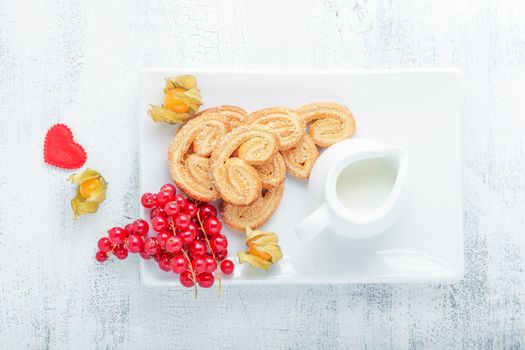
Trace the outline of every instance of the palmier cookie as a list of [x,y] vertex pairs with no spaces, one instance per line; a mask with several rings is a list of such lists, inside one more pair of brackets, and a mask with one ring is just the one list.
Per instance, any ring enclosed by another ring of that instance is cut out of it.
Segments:
[[305,132],[306,124],[293,110],[285,108],[267,108],[252,113],[247,116],[243,122],[244,125],[260,125],[268,127],[268,129],[279,137],[280,146],[279,150],[285,150],[293,148],[297,144],[298,144]]
[[298,145],[289,150],[282,152],[288,171],[297,178],[303,180],[309,178],[312,169],[315,162],[319,156],[319,152],[312,138],[309,134],[305,134],[305,135]]
[[[211,156],[212,166],[211,171],[213,182],[222,199],[228,203],[235,205],[248,205],[253,203],[259,198],[262,187],[259,175],[253,165],[261,165],[271,160],[277,152],[279,144],[278,138],[272,133],[261,127],[247,126],[240,126],[224,136],[217,144],[213,151]],[[232,157],[233,153],[237,152],[237,157]]]
[[284,188],[284,182],[272,189],[264,190],[261,197],[254,203],[248,206],[235,206],[224,202],[221,204],[220,211],[223,219],[226,224],[232,228],[238,231],[244,232],[247,226],[254,229],[263,225],[272,215],[278,206],[281,200]]
[[302,117],[306,124],[312,122],[309,129],[310,134],[317,145],[321,147],[328,147],[344,139],[351,138],[355,132],[355,121],[351,111],[346,107],[336,103],[322,102],[317,102],[304,105],[296,110],[297,114]]
[[200,123],[201,127],[201,130],[195,138],[192,148],[192,153],[205,157],[210,156],[212,150],[216,142],[225,134],[222,133],[211,125],[202,124],[203,120],[215,119],[225,123],[228,132],[230,131],[239,124],[247,114],[242,108],[234,106],[221,106],[204,110],[196,114],[195,117],[188,123],[195,122]]
[[224,121],[228,124],[229,130],[233,129],[237,126],[244,120],[248,113],[243,109],[239,107],[230,105],[223,105],[220,106],[209,108],[196,113],[194,118],[200,116],[205,115],[211,113],[220,115],[224,117]]
[[211,118],[200,118],[193,119],[181,127],[172,140],[168,150],[168,158],[170,162],[170,172],[174,181],[181,190],[194,199],[201,201],[212,201],[219,198],[219,194],[214,185],[210,174],[211,162],[209,158],[189,153],[190,148],[202,129],[203,128],[213,129],[219,135],[225,135],[227,132],[227,126],[222,121]]
[[281,153],[276,153],[272,160],[262,165],[258,165],[254,166],[258,173],[261,180],[261,184],[263,189],[268,189],[276,187],[282,183],[285,179],[286,175],[286,166],[285,161]]

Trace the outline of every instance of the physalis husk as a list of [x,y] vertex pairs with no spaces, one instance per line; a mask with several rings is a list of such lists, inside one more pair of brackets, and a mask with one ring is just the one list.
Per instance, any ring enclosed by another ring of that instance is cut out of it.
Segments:
[[189,120],[197,111],[202,103],[200,91],[197,87],[197,83],[195,77],[188,75],[183,75],[179,76],[166,78],[164,102],[162,106],[151,105],[148,114],[154,122],[163,122],[173,124],[183,124]]
[[106,194],[107,184],[101,174],[94,170],[88,168],[81,173],[71,175],[68,180],[77,185],[76,194],[71,203],[75,219],[84,214],[93,213],[97,211],[100,203],[106,199]]
[[246,233],[247,237],[245,241],[246,246],[248,246],[248,251],[242,251],[237,253],[240,263],[248,263],[253,267],[268,270],[270,266],[279,261],[282,257],[282,253],[279,245],[278,244],[278,237],[275,233],[258,231],[259,230],[254,231],[250,228],[246,226]]

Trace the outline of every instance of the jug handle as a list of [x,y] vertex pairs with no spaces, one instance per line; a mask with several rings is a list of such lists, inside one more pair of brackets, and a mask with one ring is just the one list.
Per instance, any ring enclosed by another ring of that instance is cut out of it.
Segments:
[[320,233],[324,229],[327,227],[330,222],[331,216],[330,210],[328,205],[329,204],[325,203],[306,218],[295,227],[295,232],[298,237],[303,240],[306,241],[310,240]]

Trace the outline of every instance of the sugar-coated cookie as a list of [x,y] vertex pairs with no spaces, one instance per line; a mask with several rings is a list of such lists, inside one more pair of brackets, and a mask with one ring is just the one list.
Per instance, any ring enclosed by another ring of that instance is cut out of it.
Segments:
[[326,102],[317,102],[304,105],[296,110],[297,114],[302,117],[305,123],[309,124],[309,132],[315,144],[321,147],[328,147],[342,140],[353,137],[355,130],[355,121],[351,111],[344,106],[336,103]]
[[285,179],[286,175],[286,166],[285,161],[281,153],[276,153],[273,159],[265,164],[261,165],[254,166],[258,173],[261,180],[261,184],[263,189],[268,189],[276,187],[282,183]]
[[248,206],[236,206],[223,202],[220,209],[221,214],[223,219],[226,224],[237,231],[244,232],[246,227],[249,227],[253,229],[260,227],[271,217],[278,206],[281,200],[284,189],[284,182],[277,187],[272,189],[264,190],[262,194],[256,202]]
[[301,180],[308,179],[315,162],[319,156],[319,152],[312,138],[309,134],[305,134],[300,143],[290,150],[284,151],[282,153],[288,170],[292,175]]
[[273,108],[268,108],[256,111],[248,115],[243,122],[244,125],[261,125],[266,127],[277,136],[279,137],[280,146],[279,150],[286,150],[291,148],[298,144],[305,132],[305,123],[292,109],[275,107]]
[[[226,202],[238,206],[249,205],[256,201],[260,195],[262,186],[260,177],[253,165],[261,165],[272,160],[278,150],[279,144],[279,140],[275,135],[264,128],[250,125],[251,126],[241,126],[236,128],[222,138],[216,145],[211,155],[211,171],[213,182],[221,197]],[[237,153],[237,157],[233,157],[233,153]]]

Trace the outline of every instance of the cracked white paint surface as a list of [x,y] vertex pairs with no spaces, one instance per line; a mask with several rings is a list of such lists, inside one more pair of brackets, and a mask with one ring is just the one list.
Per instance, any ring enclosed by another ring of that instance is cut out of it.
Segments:
[[[525,2],[520,0],[412,1],[350,0],[218,1],[174,0],[130,1],[0,0],[0,349],[118,348],[123,349],[184,348],[289,348],[294,349],[525,348]],[[457,285],[401,285],[228,287],[218,301],[214,291],[203,292],[196,301],[191,291],[141,287],[136,257],[100,266],[93,259],[96,241],[112,223],[119,223],[136,215],[138,198],[136,110],[139,68],[164,66],[278,68],[368,68],[458,66],[465,71],[463,147],[465,220],[466,277]],[[66,179],[69,173],[48,167],[42,163],[42,140],[48,127],[57,122],[66,122],[88,151],[88,165],[102,172],[109,182],[109,197],[99,214],[72,222],[69,203],[72,190]]]

